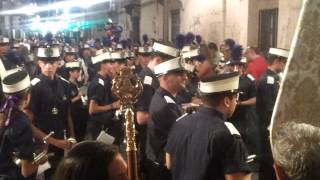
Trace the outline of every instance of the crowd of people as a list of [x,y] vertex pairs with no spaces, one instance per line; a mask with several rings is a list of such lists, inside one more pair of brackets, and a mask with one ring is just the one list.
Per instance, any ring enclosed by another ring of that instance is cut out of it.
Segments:
[[[201,36],[190,33],[178,35],[174,43],[166,43],[143,36],[143,43],[116,39],[107,28],[106,35],[102,39],[79,44],[60,41],[51,34],[42,39],[24,41],[10,40],[4,37],[0,39],[1,100],[0,139],[0,179],[55,179],[59,180],[92,179],[127,179],[127,165],[119,150],[126,143],[124,133],[124,118],[119,99],[115,98],[112,91],[112,82],[122,67],[128,67],[140,78],[144,90],[134,106],[137,134],[139,177],[144,180],[154,180],[249,179],[272,180],[277,178],[283,180],[300,180],[320,177],[317,170],[319,162],[312,161],[302,169],[290,158],[288,153],[295,153],[288,142],[296,143],[307,138],[319,138],[319,128],[313,127],[312,135],[303,131],[309,128],[302,124],[288,124],[282,130],[282,139],[278,139],[274,142],[279,144],[275,154],[281,161],[274,162],[269,139],[269,127],[274,105],[282,78],[280,73],[284,70],[289,50],[271,47],[266,55],[255,47],[244,48],[232,39],[225,39],[219,47],[215,43],[202,40]],[[305,153],[309,156],[318,156],[319,144],[315,144],[312,150]],[[298,153],[294,156],[301,161],[310,161]],[[103,134],[107,134],[109,138],[108,143],[100,141]],[[294,137],[294,132],[299,134],[306,137]],[[292,136],[283,134],[291,132]]]

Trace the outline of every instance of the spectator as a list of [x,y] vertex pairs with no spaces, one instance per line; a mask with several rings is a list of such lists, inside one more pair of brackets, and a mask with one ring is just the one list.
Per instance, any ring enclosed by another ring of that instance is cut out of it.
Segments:
[[248,47],[243,55],[247,58],[248,62],[247,74],[251,74],[257,82],[260,78],[263,73],[267,70],[268,66],[266,61],[264,57],[259,54],[259,50],[257,48],[253,47]]
[[273,147],[274,167],[278,180],[314,180],[320,178],[320,170],[319,172],[320,164],[320,128],[304,123],[289,122],[282,124],[280,128],[277,128],[277,132],[275,132],[275,137],[273,141]]
[[73,148],[61,162],[58,167],[54,177],[55,180],[127,180],[127,167],[125,162],[121,155],[115,147],[101,142],[95,141],[85,141],[80,143]]

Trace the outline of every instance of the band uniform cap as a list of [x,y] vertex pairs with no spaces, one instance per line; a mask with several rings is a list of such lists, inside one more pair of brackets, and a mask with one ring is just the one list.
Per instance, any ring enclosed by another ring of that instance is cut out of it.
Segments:
[[109,52],[109,50],[104,48],[102,49],[100,49],[96,51],[96,55],[101,55],[101,54]]
[[115,51],[117,52],[112,52],[111,54],[111,58],[114,60],[119,60],[126,59],[125,52],[121,51]]
[[85,49],[89,49],[91,47],[87,44],[86,45],[85,43],[83,48]]
[[193,72],[195,71],[195,66],[191,64],[185,63],[183,66],[186,71]]
[[59,58],[60,56],[60,52],[59,48],[55,47],[51,48],[53,47],[49,47],[45,48],[38,48],[38,50],[37,57],[42,58]]
[[131,51],[126,51],[125,54],[126,59],[127,58],[131,58],[135,57],[135,53]]
[[175,57],[179,56],[179,50],[175,48],[165,45],[162,44],[157,42],[154,42],[153,46],[153,50],[157,52],[159,52],[170,56]]
[[185,71],[192,72],[196,71],[195,70],[195,66],[191,64],[187,63],[186,59],[182,57],[181,56],[180,63],[182,67],[183,67]]
[[112,58],[109,52],[107,52],[102,54],[101,54],[94,57],[92,57],[92,64],[96,64],[105,60],[107,60],[111,61]]
[[192,49],[190,45],[187,45],[183,47],[181,51],[182,52],[187,52],[192,50]]
[[278,56],[286,58],[288,58],[289,54],[289,50],[285,49],[277,48],[270,48],[269,50],[269,54]]
[[198,48],[190,51],[184,52],[181,53],[181,54],[183,58],[191,58],[196,57],[200,55],[200,49]]
[[70,46],[66,46],[65,48],[64,46],[64,52],[67,53],[76,53],[76,49]]
[[10,42],[9,38],[5,37],[0,37],[0,44],[8,44]]
[[80,62],[79,61],[76,61],[72,62],[67,62],[65,65],[66,68],[71,68],[69,69],[76,68],[80,68]]
[[148,54],[153,52],[153,48],[150,46],[140,46],[142,47],[138,47],[138,53],[144,54]]
[[236,71],[235,73],[219,74],[220,75],[211,76],[204,80],[199,82],[199,89],[201,93],[206,94],[211,94],[223,92],[229,92],[227,91],[233,92],[237,91],[239,87],[239,75]]
[[154,67],[154,73],[158,76],[166,74],[173,71],[180,70],[185,70],[185,69],[181,61],[181,57],[178,57],[173,59],[165,61],[159,64]]
[[30,83],[30,78],[27,72],[22,70],[20,69],[22,68],[17,68],[9,72],[8,72],[2,81],[2,86],[3,92],[7,94],[11,94],[19,92],[26,89],[30,87],[31,81]]
[[123,46],[120,44],[116,44],[116,47],[114,48],[119,49],[123,49]]

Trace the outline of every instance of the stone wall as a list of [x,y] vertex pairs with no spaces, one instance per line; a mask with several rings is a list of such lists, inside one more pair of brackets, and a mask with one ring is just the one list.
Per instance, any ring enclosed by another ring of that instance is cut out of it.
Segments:
[[[175,9],[180,8],[181,24],[180,28],[182,33],[193,32],[193,33],[202,35],[203,39],[208,41],[212,41],[219,45],[225,38],[232,38],[244,46],[258,46],[259,26],[259,11],[261,10],[278,8],[278,37],[277,41],[278,47],[285,48],[289,48],[291,43],[295,28],[297,23],[297,19],[302,5],[302,0],[165,0],[167,9],[164,11],[163,6],[152,0],[141,0],[141,4],[140,35],[146,34],[157,39],[170,39],[170,11]],[[168,19],[164,19],[164,13],[166,13]]]
[[142,0],[141,4],[140,29],[140,36],[141,38],[143,34],[148,34],[149,38],[162,39],[163,37],[163,7],[162,5],[151,0]]
[[296,29],[297,22],[302,5],[303,0],[279,0],[279,14],[278,35],[278,39],[277,43],[279,48],[285,48],[289,49],[290,48],[295,29]]
[[242,44],[247,44],[248,10],[248,6],[249,0],[234,0],[230,1],[226,0],[213,0],[209,1],[205,0],[182,0],[183,5],[181,19],[181,31],[184,32],[192,31],[194,33],[202,35],[203,39],[214,42],[220,44],[224,39],[228,37],[233,38]]
[[254,46],[258,46],[259,22],[259,10],[278,8],[278,47],[289,48],[291,43],[295,28],[297,23],[297,19],[302,5],[302,0],[222,0],[181,0],[182,4],[181,15],[181,32],[187,32],[191,31],[197,34],[201,34],[203,38],[209,41],[213,41],[219,44],[226,38],[230,37],[233,38],[241,44],[245,46],[249,45]]

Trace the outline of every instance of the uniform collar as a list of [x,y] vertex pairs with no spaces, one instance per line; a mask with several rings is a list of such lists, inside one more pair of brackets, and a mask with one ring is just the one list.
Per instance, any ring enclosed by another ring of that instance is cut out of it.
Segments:
[[40,75],[40,79],[41,79],[48,82],[55,82],[57,80],[57,76],[55,75],[53,80],[51,79],[47,76],[41,73]]
[[268,68],[267,70],[268,74],[272,74],[277,76],[278,74],[275,72]]
[[164,89],[161,87],[160,86],[157,90],[157,91],[160,95],[164,97],[164,96],[168,96],[173,100],[174,100],[176,104],[177,102],[177,101],[175,97],[168,91]]
[[108,81],[112,79],[108,76],[105,77],[97,73],[96,77],[104,80],[104,81]]
[[205,106],[201,106],[198,111],[202,113],[208,114],[209,115],[213,117],[213,116],[217,116],[223,120],[225,120],[223,113],[221,113],[221,112],[214,109],[210,107]]

